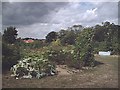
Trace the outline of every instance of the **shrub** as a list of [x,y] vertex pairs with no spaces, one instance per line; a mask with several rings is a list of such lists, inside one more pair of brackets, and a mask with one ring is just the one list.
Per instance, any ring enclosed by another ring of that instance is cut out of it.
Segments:
[[43,54],[44,58],[46,58],[51,61],[57,64],[65,64],[69,62],[69,61],[73,59],[72,54],[74,50],[74,46],[73,45],[63,46],[56,45],[58,46],[56,46],[51,45],[47,48],[46,52],[45,50]]
[[86,29],[82,31],[77,39],[73,55],[73,59],[70,66],[74,67],[78,69],[79,69],[85,66],[93,66],[94,65],[94,61],[93,48],[93,44],[92,40],[93,34],[93,30],[92,30],[88,28],[89,29]]
[[63,51],[63,50],[50,49],[46,52],[44,53],[47,55],[48,59],[49,60],[57,64],[64,64],[65,62],[66,53],[64,52]]
[[10,67],[17,63],[17,62],[20,58],[20,54],[19,49],[16,45],[12,44],[1,43],[3,44],[2,47],[2,68],[4,73],[5,71],[10,69]]
[[56,46],[54,47],[61,46],[61,44],[60,39],[57,39],[51,42],[51,46],[53,47]]

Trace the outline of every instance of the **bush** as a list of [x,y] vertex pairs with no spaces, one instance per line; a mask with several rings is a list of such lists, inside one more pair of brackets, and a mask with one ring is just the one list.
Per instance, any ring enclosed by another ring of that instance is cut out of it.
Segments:
[[71,61],[71,65],[69,65],[75,68],[79,69],[85,66],[94,66],[94,61],[93,48],[93,44],[92,40],[93,32],[92,30],[88,28],[89,29],[86,29],[82,31],[77,39],[73,55],[73,60]]
[[48,51],[44,53],[47,55],[48,59],[49,60],[57,64],[64,64],[65,62],[66,54],[67,53],[63,52],[63,50],[49,49],[50,50],[46,50]]
[[12,66],[17,63],[17,62],[20,58],[20,53],[19,49],[16,45],[12,44],[10,44],[2,43],[2,68],[4,73],[5,71],[10,69],[11,67]]
[[73,59],[73,58],[72,54],[74,50],[74,46],[72,45],[63,46],[57,45],[52,45],[54,44],[50,45],[44,53],[44,57],[47,58],[49,58],[47,59],[57,64],[69,64],[70,62],[69,61]]

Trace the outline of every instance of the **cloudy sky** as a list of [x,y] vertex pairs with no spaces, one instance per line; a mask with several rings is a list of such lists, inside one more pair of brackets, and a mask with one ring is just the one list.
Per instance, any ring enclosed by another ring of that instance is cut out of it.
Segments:
[[116,24],[118,23],[118,2],[2,2],[2,24],[3,28],[6,28],[8,26],[13,26],[17,27],[18,32],[19,36],[17,37],[24,37],[41,38],[45,38],[45,37],[49,32],[54,31],[58,31],[62,28],[66,28],[72,26],[76,24],[79,24],[85,26],[93,26],[100,23],[105,21],[109,21]]

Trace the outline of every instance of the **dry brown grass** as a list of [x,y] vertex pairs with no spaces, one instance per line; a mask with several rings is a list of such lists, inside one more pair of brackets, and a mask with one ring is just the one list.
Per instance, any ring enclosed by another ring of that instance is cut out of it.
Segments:
[[118,59],[117,57],[113,57],[103,56],[104,57],[99,56],[95,56],[96,60],[100,62],[105,63],[100,65],[99,65],[92,69],[84,70],[74,74],[70,74],[66,75],[65,74],[53,76],[46,77],[38,80],[39,79],[23,79],[17,80],[12,77],[10,77],[10,74],[7,74],[3,75],[3,88],[117,88],[118,86]]

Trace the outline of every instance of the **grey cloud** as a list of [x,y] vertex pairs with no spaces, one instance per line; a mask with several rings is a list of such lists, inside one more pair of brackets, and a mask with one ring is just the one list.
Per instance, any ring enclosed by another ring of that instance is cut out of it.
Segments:
[[118,7],[118,23],[120,26],[120,2],[119,0]]
[[48,2],[50,3],[38,2],[18,2],[14,3],[16,2],[13,3],[3,2],[3,25],[28,25],[38,22],[47,22],[51,21],[48,19],[50,18],[46,16],[52,11],[57,12],[57,10],[67,4],[68,3],[54,3]]
[[[2,13],[0,13],[0,32],[2,32]],[[2,12],[2,4],[0,0],[0,12]]]
[[46,35],[51,31],[58,31],[62,28],[66,28],[71,26],[75,24],[80,24],[84,26],[93,26],[106,20],[110,20],[111,21],[116,22],[117,16],[117,3],[113,2],[110,3],[106,2],[95,3],[91,2],[87,2],[65,3],[56,3],[54,2],[48,3],[49,2],[45,3],[41,2],[33,3],[23,2],[25,3],[12,3],[14,4],[7,3],[3,3],[3,21],[4,27],[7,26],[11,25],[14,26],[18,26],[19,34],[17,34],[21,37],[28,37],[41,38],[45,38]]

